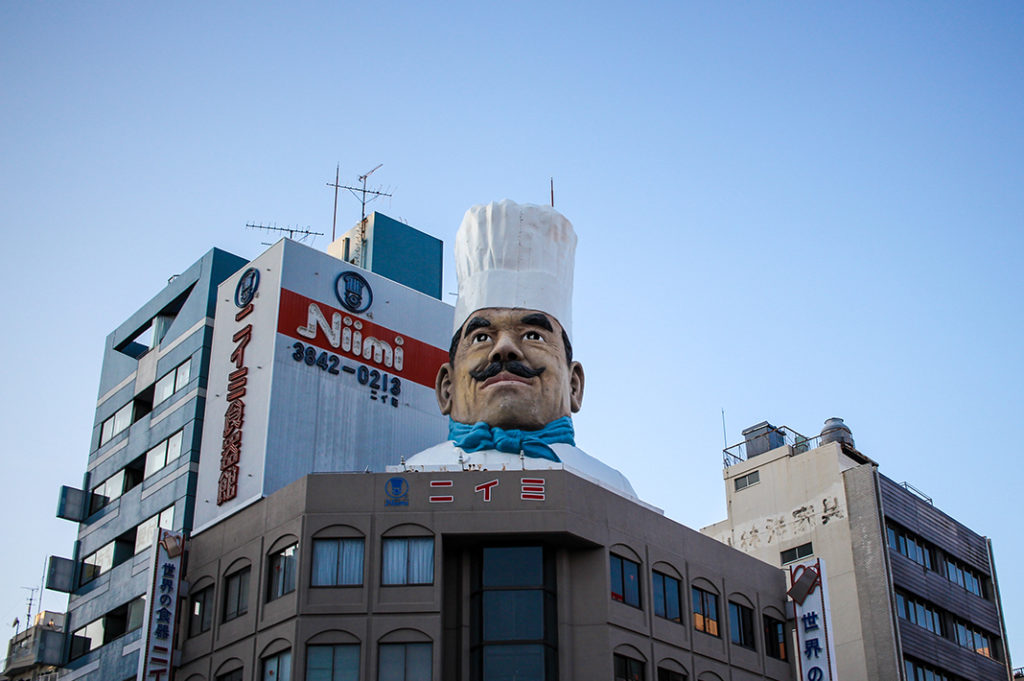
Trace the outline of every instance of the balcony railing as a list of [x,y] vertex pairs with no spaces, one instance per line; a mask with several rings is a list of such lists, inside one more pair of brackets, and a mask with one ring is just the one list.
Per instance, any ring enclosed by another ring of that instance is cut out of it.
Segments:
[[807,437],[788,427],[782,426],[765,431],[748,440],[731,446],[723,450],[723,466],[728,467],[745,461],[749,458],[747,453],[748,443],[757,441],[763,438],[768,441],[778,439],[780,443],[766,449],[762,445],[757,453],[762,453],[784,445],[788,445],[793,448],[793,454],[798,454],[815,448],[821,445],[821,436]]

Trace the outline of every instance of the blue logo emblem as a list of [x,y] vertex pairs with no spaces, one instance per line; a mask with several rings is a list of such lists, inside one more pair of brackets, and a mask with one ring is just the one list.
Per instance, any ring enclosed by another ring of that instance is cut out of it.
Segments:
[[404,478],[398,477],[392,477],[387,480],[385,484],[385,493],[386,495],[385,506],[408,506],[408,483]]
[[337,298],[346,309],[354,313],[363,313],[371,307],[373,297],[371,288],[364,278],[356,272],[350,271],[339,275],[335,283],[335,290]]
[[237,307],[242,308],[246,307],[252,300],[259,286],[260,274],[258,269],[251,267],[245,271],[239,280],[235,291],[234,300]]

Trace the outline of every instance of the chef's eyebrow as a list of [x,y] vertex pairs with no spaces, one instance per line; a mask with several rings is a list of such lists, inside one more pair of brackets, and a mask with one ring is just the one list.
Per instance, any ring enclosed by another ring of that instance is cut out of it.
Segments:
[[480,316],[474,317],[466,324],[462,337],[466,337],[478,328],[490,327],[492,322]]
[[539,327],[551,332],[553,332],[553,327],[547,316],[541,313],[532,313],[523,317],[520,321],[522,324]]

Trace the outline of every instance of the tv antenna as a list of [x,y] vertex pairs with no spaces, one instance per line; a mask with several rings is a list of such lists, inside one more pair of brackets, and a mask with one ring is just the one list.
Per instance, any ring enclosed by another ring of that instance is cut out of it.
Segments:
[[30,593],[27,599],[26,628],[26,629],[31,626],[32,616],[32,612],[34,601],[34,593],[40,589],[37,587],[21,587],[21,588],[30,592]]
[[381,197],[391,197],[393,194],[376,189],[367,189],[367,178],[383,165],[382,163],[357,178],[362,187],[353,187],[339,184],[340,170],[340,163],[336,167],[336,177],[334,183],[327,182],[326,186],[334,188],[334,216],[332,220],[332,243],[336,238],[336,225],[338,190],[342,189],[348,190],[361,201],[361,221],[365,221],[366,215],[366,205]]
[[[246,223],[246,228],[255,229],[271,232],[287,233],[289,238],[294,240],[296,234],[301,235],[298,241],[301,242],[311,236],[322,236],[322,233],[296,227],[279,227],[275,224],[271,225],[267,225],[254,223]],[[273,245],[266,242],[261,242],[265,245]]]

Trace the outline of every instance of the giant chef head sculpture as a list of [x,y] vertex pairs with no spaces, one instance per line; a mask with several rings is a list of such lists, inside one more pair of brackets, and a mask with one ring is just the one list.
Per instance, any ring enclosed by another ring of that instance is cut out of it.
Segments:
[[570,414],[579,410],[583,399],[584,373],[580,363],[573,361],[571,343],[571,307],[576,236],[569,221],[551,207],[523,204],[506,201],[476,206],[467,211],[456,236],[455,257],[459,289],[449,361],[440,368],[435,384],[440,412],[449,416],[449,441],[410,457],[403,465],[414,470],[517,469],[567,468],[629,496],[636,496],[627,480],[618,472],[576,448]]
[[470,425],[481,422],[504,429],[539,430],[581,408],[584,380],[581,364],[573,361],[570,341],[572,285],[576,236],[569,221],[551,207],[516,204],[508,200],[474,207],[467,211],[456,237],[455,256],[459,289],[455,315],[455,330],[448,362],[441,367],[435,383],[440,410],[455,422]]

